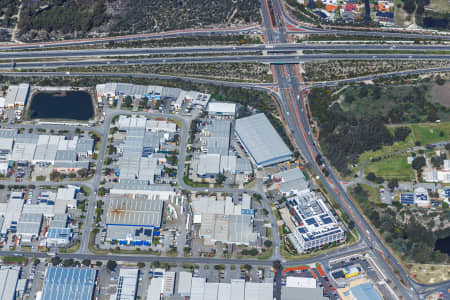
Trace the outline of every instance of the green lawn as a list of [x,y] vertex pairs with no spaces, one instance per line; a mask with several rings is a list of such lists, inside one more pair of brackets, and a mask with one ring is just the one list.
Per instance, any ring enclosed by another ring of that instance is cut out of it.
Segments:
[[[412,134],[415,140],[416,141],[420,141],[422,145],[424,145],[441,141],[445,141],[449,140],[450,132],[450,122],[445,122],[443,123],[439,123],[417,124],[412,124],[408,126],[412,129]],[[441,137],[441,131],[444,134]]]
[[[402,142],[396,142],[391,146],[383,146],[382,149],[375,151],[367,151],[361,154],[359,158],[359,165],[373,158],[383,156],[387,154],[408,149],[414,147],[418,140],[423,146],[427,144],[434,143],[442,141],[446,141],[450,139],[450,122],[444,122],[442,123],[423,123],[419,124],[401,125],[404,126],[408,126],[412,131],[410,135]],[[393,134],[396,126],[389,126],[389,131]],[[443,136],[441,138],[440,133],[443,132]]]
[[385,179],[395,179],[407,181],[414,179],[414,173],[412,167],[407,162],[407,158],[406,154],[401,156],[397,156],[379,161],[367,164],[364,171],[366,175],[370,172],[372,172],[378,177],[382,177]]
[[367,200],[371,202],[377,203],[381,203],[379,189],[376,188],[372,186],[364,184],[360,184],[360,185],[365,192],[364,194],[359,194],[355,193],[353,187],[351,190],[350,188],[350,193],[353,197],[354,199],[360,203],[362,203]]

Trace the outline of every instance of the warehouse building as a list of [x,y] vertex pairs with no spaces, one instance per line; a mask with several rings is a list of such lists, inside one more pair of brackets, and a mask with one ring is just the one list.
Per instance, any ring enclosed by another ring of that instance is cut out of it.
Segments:
[[[118,120],[119,126],[119,131],[127,133],[123,141],[119,146],[119,153],[122,154],[119,160],[119,181],[128,180],[138,180],[151,185],[155,184],[155,181],[161,178],[166,159],[157,153],[164,142],[169,139],[169,133],[165,133],[159,128],[155,130],[153,125],[148,123],[148,120],[144,117],[139,117],[134,115],[130,117],[121,115]],[[152,129],[146,130],[148,124]],[[176,124],[172,124],[174,125],[176,129]]]
[[109,241],[117,241],[121,244],[142,245],[150,245],[153,237],[154,230],[159,230],[161,225],[164,201],[156,199],[152,200],[145,197],[132,198],[112,197],[109,202],[106,217],[107,234],[106,239]]
[[215,119],[210,121],[207,125],[202,128],[200,137],[201,149],[203,153],[213,154],[228,155],[229,153],[230,138],[231,132],[231,122],[228,120],[217,120]]
[[69,245],[73,235],[72,230],[73,229],[69,228],[56,227],[50,226],[46,233],[46,241],[47,247],[65,247]]
[[0,232],[2,236],[6,236],[10,232],[17,232],[17,225],[19,221],[22,211],[24,204],[24,198],[22,192],[12,192],[8,201],[6,204],[0,205],[0,213],[3,217],[3,220],[1,228],[1,232]]
[[304,175],[302,171],[298,168],[293,168],[288,170],[277,173],[272,176],[272,178],[277,185],[277,188],[284,196],[301,193],[309,191],[309,184]]
[[177,279],[178,286],[177,291],[177,295],[185,297],[191,296],[192,273],[188,272],[182,271],[183,272],[179,272],[178,281]]
[[43,219],[42,213],[23,213],[22,211],[17,227],[17,233],[21,238],[21,243],[31,243],[32,239],[39,237],[41,227]]
[[23,111],[27,101],[29,93],[30,85],[25,83],[23,83],[19,85],[18,86],[14,85],[8,87],[7,94],[5,100],[5,107],[8,108],[13,108],[20,111]]
[[0,266],[0,299],[5,300],[16,300],[17,289],[19,278],[21,271],[21,267],[15,266]]
[[200,154],[198,158],[197,171],[197,176],[201,178],[210,178],[215,177],[219,175],[219,173],[232,175],[239,174],[243,174],[249,176],[253,173],[253,169],[251,163],[248,159],[244,158],[240,158],[233,155],[225,155],[213,154],[207,153],[209,154]]
[[[71,140],[67,140],[65,136],[30,134],[26,134],[18,134],[14,135],[13,147],[12,150],[5,149],[10,154],[4,158],[20,162],[30,162],[34,164],[42,162],[53,164],[63,164],[70,166],[74,169],[76,164],[79,164],[78,169],[82,166],[89,169],[89,162],[82,159],[86,159],[93,154],[94,144],[94,140],[90,138],[80,138],[76,136]],[[11,144],[11,138],[9,137],[3,140],[4,147],[6,147],[6,143]]]
[[345,238],[345,232],[334,216],[321,198],[311,191],[311,192],[288,198],[287,204],[290,210],[292,218],[297,227],[293,234],[289,235],[291,241],[298,252],[301,253],[330,243],[343,241]]
[[119,272],[119,276],[116,294],[111,297],[110,300],[136,300],[136,295],[139,276],[139,269],[127,269],[121,268]]
[[177,195],[174,188],[168,185],[148,185],[148,182],[144,181],[134,180],[122,180],[119,184],[113,185],[110,191],[110,195],[115,196],[122,196],[131,197],[135,198],[141,196],[145,196],[149,199],[152,199],[166,201],[172,201],[176,199]]
[[236,112],[236,104],[232,103],[220,102],[210,102],[208,105],[208,109],[207,109],[209,117],[220,118],[232,118],[235,116]]
[[266,116],[262,113],[247,117],[236,120],[234,131],[241,144],[249,155],[254,163],[259,167],[263,167],[276,164],[288,160],[292,158],[292,153],[279,135],[270,123]]
[[[188,298],[192,300],[273,300],[273,284],[270,278],[265,283],[247,282],[242,279],[231,279],[231,283],[219,282],[221,283],[211,282],[207,282],[205,278],[199,277],[192,277],[192,273],[188,272],[180,272],[176,277],[175,272],[171,272],[176,280],[177,289],[174,294],[173,299],[181,299],[180,297]],[[147,296],[147,300],[171,299],[173,298],[163,293],[165,283],[164,277],[154,276],[151,281]],[[170,288],[172,282],[170,281]]]
[[177,129],[177,127],[176,123],[167,121],[168,120],[147,120],[146,123],[146,129],[147,131],[156,132],[161,132],[175,133]]
[[234,204],[231,197],[226,197],[225,201],[216,199],[215,197],[200,197],[192,200],[192,208],[194,213],[193,224],[200,224],[199,235],[203,238],[206,245],[212,245],[218,242],[233,244],[239,244],[252,246],[256,246],[258,238],[258,233],[253,232],[253,211],[250,209],[243,209],[241,204]]
[[89,300],[93,299],[94,292],[97,273],[96,269],[75,268],[49,267],[46,272],[41,300],[57,300],[66,299]]

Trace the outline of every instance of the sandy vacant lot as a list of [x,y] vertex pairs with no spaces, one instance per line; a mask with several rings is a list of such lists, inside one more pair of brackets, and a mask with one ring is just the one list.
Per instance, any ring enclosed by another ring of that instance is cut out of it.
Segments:
[[450,82],[441,86],[439,85],[434,85],[431,92],[432,97],[432,101],[435,102],[439,103],[444,106],[449,107],[450,107]]
[[450,275],[449,266],[444,264],[442,265],[420,264],[408,264],[409,272],[416,280],[422,283],[431,284],[446,281],[450,279]]

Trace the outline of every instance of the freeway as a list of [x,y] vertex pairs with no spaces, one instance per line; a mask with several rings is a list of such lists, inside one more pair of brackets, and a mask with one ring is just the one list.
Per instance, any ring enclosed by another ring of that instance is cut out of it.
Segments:
[[[332,199],[354,220],[358,232],[363,242],[370,246],[371,252],[380,267],[387,276],[399,288],[399,292],[407,299],[415,299],[419,298],[420,290],[422,286],[413,281],[409,276],[395,256],[391,255],[389,250],[383,243],[378,236],[375,230],[371,227],[362,214],[348,196],[344,188],[342,187],[338,178],[327,162],[322,166],[317,165],[315,158],[320,153],[311,134],[309,120],[306,114],[305,99],[303,92],[300,71],[298,66],[285,64],[273,66],[273,73],[278,84],[280,93],[277,98],[287,126],[290,130],[291,135],[304,159],[311,163],[314,172],[330,194]],[[278,42],[285,43],[289,37],[286,33],[285,28],[285,24],[281,17],[279,0],[272,0],[272,5],[278,31],[278,34],[273,34],[272,22],[268,22],[270,15],[267,4],[263,3],[263,11],[268,42],[271,43]],[[387,263],[388,261],[398,273],[401,279],[405,284],[404,286]],[[320,169],[324,167],[329,171],[330,175],[327,178]],[[444,283],[432,287],[439,288],[449,283]]]
[[146,33],[130,35],[91,38],[74,40],[66,40],[43,42],[22,43],[10,44],[11,43],[0,44],[0,50],[25,49],[33,49],[46,48],[63,47],[100,44],[111,42],[124,42],[144,40],[170,38],[193,37],[201,36],[222,35],[257,33],[260,28],[260,25],[250,25],[248,26],[228,28],[204,29],[189,29],[155,33]]
[[254,45],[232,46],[205,46],[162,48],[127,48],[105,49],[67,50],[58,51],[54,50],[50,51],[27,51],[5,52],[0,52],[0,59],[46,58],[65,57],[83,57],[96,56],[100,57],[111,56],[151,55],[164,54],[210,53],[240,53],[245,52],[268,51],[269,53],[276,52],[291,52],[307,50],[314,50],[318,51],[327,50],[331,50],[335,51],[340,50],[357,50],[370,51],[374,50],[397,51],[450,51],[450,45],[422,45],[408,44],[404,45],[378,44],[352,44],[351,49],[346,44],[338,44],[332,45],[324,44],[280,43],[281,44],[264,45],[266,44]]
[[[98,60],[62,61],[28,62],[21,62],[16,64],[16,69],[25,68],[33,69],[73,67],[98,66],[113,66],[143,64],[176,64],[199,63],[215,63],[238,62],[255,62],[277,64],[297,64],[301,61],[316,61],[339,60],[431,60],[450,60],[450,55],[410,54],[320,54],[309,54],[307,55],[270,55],[264,56],[260,55],[234,56],[202,57],[174,57],[162,58],[140,59],[114,60],[96,59]],[[0,69],[11,69],[11,63],[0,63]]]

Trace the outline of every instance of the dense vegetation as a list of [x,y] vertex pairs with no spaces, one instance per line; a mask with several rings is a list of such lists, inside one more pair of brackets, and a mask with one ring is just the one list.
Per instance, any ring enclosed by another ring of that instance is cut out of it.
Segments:
[[421,26],[428,28],[449,29],[450,27],[449,19],[450,15],[448,10],[446,11],[439,11],[437,12],[425,9],[425,5],[426,6],[430,4],[430,0],[402,0],[403,4],[403,9],[410,15],[415,13],[416,23]]
[[409,262],[428,263],[445,263],[449,261],[449,255],[434,250],[437,239],[446,237],[450,235],[450,228],[446,227],[445,223],[450,217],[450,211],[448,209],[439,215],[435,212],[425,210],[421,211],[419,208],[403,206],[397,202],[395,206],[387,207],[382,204],[376,204],[368,199],[368,193],[359,184],[351,189],[351,193],[373,224],[379,231],[386,241],[402,259]]
[[384,145],[391,145],[395,141],[404,139],[408,129],[400,129],[392,135],[384,124],[427,122],[439,119],[447,120],[450,116],[449,109],[428,101],[427,91],[430,88],[426,86],[406,87],[360,86],[346,89],[341,95],[333,94],[333,90],[329,88],[312,89],[309,98],[312,115],[317,119],[320,132],[320,142],[324,152],[332,164],[344,175],[350,175],[348,166],[357,162],[360,154],[369,150],[378,150]]
[[16,22],[16,20],[15,16],[18,12],[18,10],[20,2],[19,0],[0,0],[0,27],[13,28]]
[[184,28],[201,27],[214,24],[260,23],[259,4],[258,0],[187,0],[182,1],[174,0],[42,0],[38,1],[24,0],[20,23],[20,34],[26,39],[46,39],[54,37],[65,37],[84,36],[88,33],[97,32],[118,32],[122,33],[149,32],[157,32]]

